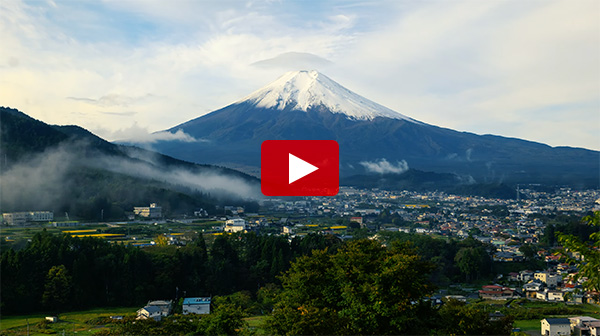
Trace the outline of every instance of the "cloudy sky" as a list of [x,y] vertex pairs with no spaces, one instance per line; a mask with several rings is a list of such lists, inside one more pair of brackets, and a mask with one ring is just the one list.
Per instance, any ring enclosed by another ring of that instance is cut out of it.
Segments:
[[349,1],[344,0],[312,1],[259,0],[239,1],[129,0],[81,1],[26,1],[0,0],[0,105],[13,107],[47,123],[80,125],[110,140],[147,136],[147,133],[165,129],[225,106],[274,80],[287,70],[315,68],[353,91],[401,113],[427,123],[480,134],[495,134],[526,139],[550,144],[600,149],[600,2],[595,0],[561,1],[401,1]]

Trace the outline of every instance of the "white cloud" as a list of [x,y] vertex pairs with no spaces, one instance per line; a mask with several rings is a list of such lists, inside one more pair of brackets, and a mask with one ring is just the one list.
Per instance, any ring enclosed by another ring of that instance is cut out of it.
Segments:
[[128,142],[132,142],[143,145],[150,145],[159,141],[177,140],[183,142],[204,142],[207,140],[197,139],[180,129],[175,132],[164,131],[156,132],[149,132],[147,128],[140,126],[135,122],[129,127],[120,129],[113,131],[101,128],[93,129],[94,133],[102,137],[111,141]]
[[405,172],[409,169],[407,162],[405,160],[399,161],[395,164],[388,162],[385,158],[373,161],[363,161],[359,163],[364,166],[367,171],[381,174],[390,173],[401,174]]
[[[416,5],[404,11],[397,20],[380,29],[365,34],[357,43],[356,51],[343,60],[337,78],[360,93],[393,109],[422,121],[446,127],[478,133],[488,133],[517,137],[556,145],[567,145],[600,149],[599,127],[600,117],[597,112],[600,105],[599,52],[598,13],[600,5],[597,1],[550,1],[544,2],[470,1],[434,2]],[[353,64],[360,64],[353,73],[344,72]],[[565,129],[565,122],[575,127]]]
[[332,61],[326,72],[328,76],[364,96],[421,121],[465,131],[513,136],[555,145],[568,145],[600,149],[599,127],[600,87],[599,72],[600,44],[598,31],[600,3],[595,0],[527,2],[506,1],[350,2],[341,3],[324,1],[320,3],[253,1],[239,5],[222,1],[180,1],[168,3],[156,0],[143,2],[130,1],[106,1],[94,3],[59,2],[55,4],[0,1],[0,38],[3,47],[0,59],[0,101],[49,123],[69,124],[115,132],[136,121],[150,133],[166,129],[231,103],[280,76],[279,69],[253,67],[252,63],[289,52],[311,53]]

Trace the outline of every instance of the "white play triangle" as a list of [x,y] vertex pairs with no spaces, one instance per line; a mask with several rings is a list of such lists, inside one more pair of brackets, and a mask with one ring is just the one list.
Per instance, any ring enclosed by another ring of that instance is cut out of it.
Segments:
[[307,175],[319,169],[319,168],[297,157],[290,153],[289,154],[289,184],[290,184]]

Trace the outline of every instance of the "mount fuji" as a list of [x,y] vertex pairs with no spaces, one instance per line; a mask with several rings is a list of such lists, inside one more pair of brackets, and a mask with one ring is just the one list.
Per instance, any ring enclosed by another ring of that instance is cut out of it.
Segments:
[[317,71],[294,71],[285,74],[275,81],[232,104],[164,131],[172,133],[181,132],[193,137],[196,141],[158,141],[152,147],[161,153],[192,162],[216,164],[258,174],[260,165],[260,146],[263,140],[337,140],[340,147],[340,177],[367,174],[400,174],[409,169],[454,175],[461,182],[547,183],[597,187],[600,181],[600,152],[586,149],[566,147],[551,147],[545,144],[493,135],[480,135],[443,128],[424,123],[380,105],[349,90]]

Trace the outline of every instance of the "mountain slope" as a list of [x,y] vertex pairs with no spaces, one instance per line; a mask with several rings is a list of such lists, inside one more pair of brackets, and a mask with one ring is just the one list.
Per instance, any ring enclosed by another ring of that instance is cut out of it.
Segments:
[[102,212],[104,219],[121,219],[135,206],[140,206],[155,202],[161,204],[166,212],[171,214],[189,213],[200,208],[211,211],[220,203],[250,205],[252,199],[260,195],[258,180],[247,175],[227,168],[193,164],[142,149],[112,144],[77,126],[51,126],[30,117],[14,109],[0,108],[1,131],[0,142],[0,155],[3,159],[1,166],[0,185],[3,191],[0,196],[0,211],[52,210],[60,214],[67,212],[73,217],[97,221]]
[[340,146],[341,176],[369,173],[369,164],[384,159],[391,163],[406,162],[410,168],[441,173],[452,173],[478,182],[537,183],[568,184],[576,186],[597,187],[600,181],[600,152],[591,150],[565,147],[553,147],[529,141],[492,135],[480,135],[448,129],[426,124],[390,110],[349,91],[325,76],[313,71],[290,72],[274,82],[231,105],[171,128],[169,132],[182,131],[199,140],[195,142],[163,141],[152,146],[158,151],[185,160],[225,165],[232,167],[260,167],[260,144],[265,140],[289,139],[336,139]]

